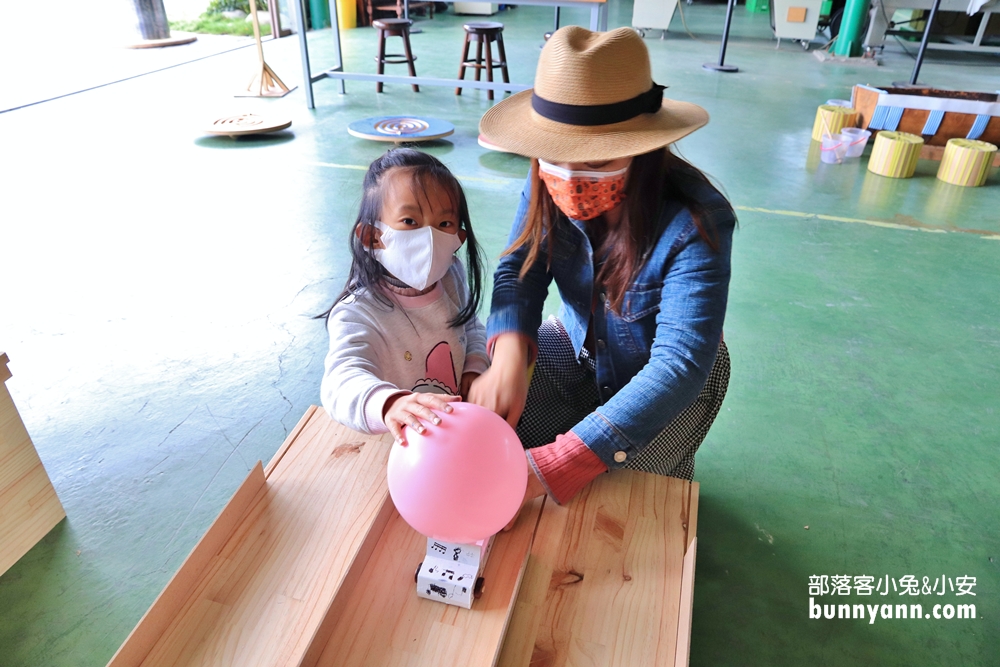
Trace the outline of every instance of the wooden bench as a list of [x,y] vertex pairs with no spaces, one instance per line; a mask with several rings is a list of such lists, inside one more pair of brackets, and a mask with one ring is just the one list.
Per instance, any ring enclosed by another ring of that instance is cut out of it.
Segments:
[[413,574],[424,553],[426,540],[402,521],[388,497],[384,471],[392,439],[387,436],[364,436],[332,422],[322,410],[312,407],[265,469],[258,464],[109,663],[111,667],[223,665],[296,667],[366,665],[528,665],[533,655],[570,656],[581,650],[602,656],[597,665],[686,665],[693,577],[697,484],[628,471],[605,476],[564,508],[540,498],[523,510],[512,530],[497,536],[486,570],[484,594],[470,610],[416,598]]

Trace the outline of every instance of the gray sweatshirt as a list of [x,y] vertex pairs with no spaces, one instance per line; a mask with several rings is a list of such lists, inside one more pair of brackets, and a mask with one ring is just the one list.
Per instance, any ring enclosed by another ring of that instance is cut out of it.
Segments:
[[457,256],[447,274],[425,295],[406,297],[386,291],[393,304],[391,308],[379,302],[369,289],[349,297],[335,306],[328,319],[330,346],[325,362],[325,372],[321,386],[322,404],[333,419],[356,430],[368,433],[379,433],[387,431],[382,419],[383,406],[389,397],[402,391],[458,395],[463,372],[483,373],[488,367],[485,328],[477,316],[461,327],[453,328],[448,324],[467,303],[469,296],[464,267]]

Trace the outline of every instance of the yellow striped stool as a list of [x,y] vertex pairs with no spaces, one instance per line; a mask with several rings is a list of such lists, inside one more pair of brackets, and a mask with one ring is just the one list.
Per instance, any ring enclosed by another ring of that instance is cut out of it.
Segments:
[[990,173],[997,146],[986,142],[961,138],[952,138],[947,143],[937,175],[940,180],[954,185],[974,187],[984,185]]
[[913,176],[924,141],[921,137],[911,134],[902,132],[880,131],[876,136],[874,146],[868,164],[868,170],[878,175],[895,178],[909,178]]
[[837,134],[845,127],[854,127],[857,123],[857,113],[856,109],[832,105],[821,105],[817,110],[812,133],[812,140],[821,141],[824,134]]

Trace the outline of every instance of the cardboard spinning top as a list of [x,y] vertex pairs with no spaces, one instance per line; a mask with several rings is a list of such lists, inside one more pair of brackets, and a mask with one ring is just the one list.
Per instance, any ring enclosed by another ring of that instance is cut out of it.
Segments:
[[351,123],[348,127],[348,132],[353,136],[369,140],[400,143],[429,141],[445,137],[454,133],[454,125],[446,121],[427,117],[405,116],[370,117]]
[[238,136],[276,132],[290,127],[293,121],[284,119],[275,119],[248,113],[220,118],[216,120],[204,131],[209,134],[230,136],[234,138]]

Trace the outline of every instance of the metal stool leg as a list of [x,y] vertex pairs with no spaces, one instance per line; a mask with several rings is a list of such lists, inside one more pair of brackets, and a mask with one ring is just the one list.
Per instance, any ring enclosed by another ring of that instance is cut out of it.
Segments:
[[[464,79],[466,68],[466,60],[467,62],[470,43],[469,34],[465,33],[463,48],[460,65],[458,77],[460,80]],[[461,95],[462,87],[456,87],[455,92],[456,95]]]

